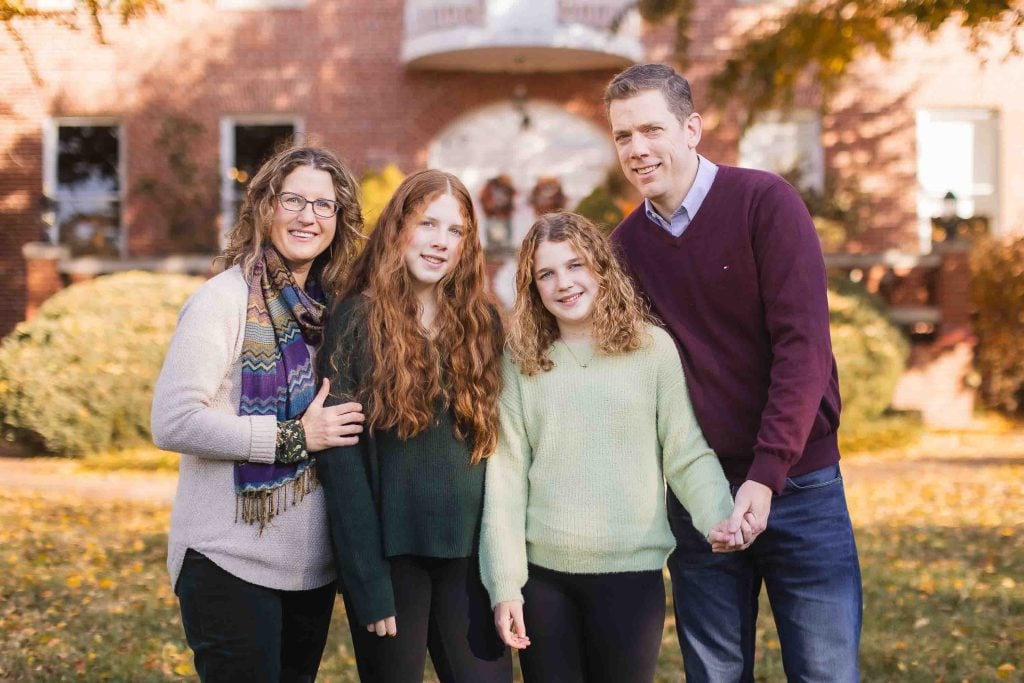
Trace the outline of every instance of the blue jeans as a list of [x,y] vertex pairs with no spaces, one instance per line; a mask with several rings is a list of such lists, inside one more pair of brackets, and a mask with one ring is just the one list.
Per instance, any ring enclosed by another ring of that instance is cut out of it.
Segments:
[[788,479],[783,493],[773,497],[767,528],[746,551],[715,555],[682,506],[670,495],[669,516],[678,544],[668,561],[673,585],[677,633],[682,651],[687,682],[753,682],[754,650],[759,595],[763,581],[772,607],[781,646],[784,667],[789,681],[842,683],[859,681],[858,651],[862,619],[862,598],[860,568],[839,467],[834,465]]

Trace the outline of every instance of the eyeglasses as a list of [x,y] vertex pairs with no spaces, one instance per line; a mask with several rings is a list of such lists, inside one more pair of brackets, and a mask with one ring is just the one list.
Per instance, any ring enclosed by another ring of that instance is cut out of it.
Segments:
[[307,204],[311,204],[313,213],[320,218],[330,218],[336,215],[341,207],[339,203],[331,200],[323,199],[319,199],[309,200],[298,194],[290,192],[283,192],[275,195],[280,203],[281,207],[288,211],[297,213],[303,211]]

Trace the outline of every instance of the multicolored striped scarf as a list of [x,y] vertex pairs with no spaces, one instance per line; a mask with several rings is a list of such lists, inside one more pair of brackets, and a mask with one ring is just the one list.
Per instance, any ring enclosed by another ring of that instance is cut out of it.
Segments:
[[[297,283],[275,248],[267,246],[255,267],[249,287],[245,330],[241,356],[242,368],[240,415],[274,415],[279,422],[300,417],[316,395],[313,365],[307,345],[317,346],[322,339],[325,317],[324,294],[311,273],[305,292]],[[247,524],[259,523],[261,531],[275,516],[291,505],[298,504],[317,484],[313,457],[293,464],[236,463],[234,472],[237,501],[236,513]]]

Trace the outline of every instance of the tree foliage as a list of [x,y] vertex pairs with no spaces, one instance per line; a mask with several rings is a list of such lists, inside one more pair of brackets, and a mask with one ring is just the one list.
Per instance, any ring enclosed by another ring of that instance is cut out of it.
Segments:
[[974,362],[982,377],[981,396],[989,406],[1019,416],[1024,414],[1024,346],[1021,342],[1024,331],[1024,237],[1005,241],[993,239],[982,240],[974,245],[971,255],[971,298],[974,311],[974,330],[979,340]]
[[38,9],[35,3],[28,0],[0,0],[0,19],[8,29],[12,30],[12,21],[22,19],[56,19],[68,27],[76,29],[81,27],[80,21],[85,20],[92,28],[96,37],[100,42],[104,41],[102,22],[104,17],[117,17],[124,23],[144,15],[150,11],[159,11],[163,5],[161,0],[74,0],[74,10],[60,10]]
[[[901,37],[910,33],[932,38],[946,24],[957,25],[967,32],[971,49],[976,50],[985,45],[989,36],[998,35],[1008,37],[1010,54],[1020,54],[1017,32],[1024,26],[1024,0],[796,0],[792,7],[775,17],[762,21],[756,31],[746,38],[712,79],[711,98],[719,105],[733,98],[741,101],[751,117],[762,111],[790,106],[798,87],[807,77],[818,85],[825,100],[839,88],[853,63],[861,57],[872,53],[889,59]],[[639,0],[636,7],[647,21],[662,21],[673,17],[678,31],[688,31],[693,0]],[[690,38],[681,36],[676,46],[676,59],[682,66],[686,64]]]
[[74,7],[70,10],[39,9],[32,0],[0,0],[0,18],[5,30],[17,46],[33,80],[37,85],[41,83],[41,78],[28,45],[17,27],[27,21],[45,20],[56,21],[68,28],[79,31],[85,24],[89,26],[98,42],[105,43],[103,21],[108,18],[117,18],[123,23],[139,18],[151,11],[160,11],[163,7],[163,0],[74,0]]
[[406,176],[395,164],[387,164],[385,167],[365,173],[360,180],[360,187],[361,203],[364,219],[364,228],[365,232],[368,236],[376,226],[377,219],[394,193]]
[[690,35],[691,16],[696,0],[638,0],[637,9],[643,19],[649,23],[655,24],[672,18],[675,30],[675,52],[677,59],[681,64],[685,63],[691,40]]

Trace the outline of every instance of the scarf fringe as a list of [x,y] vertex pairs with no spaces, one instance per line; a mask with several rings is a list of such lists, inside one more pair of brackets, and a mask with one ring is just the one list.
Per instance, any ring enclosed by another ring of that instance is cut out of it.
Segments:
[[240,519],[246,524],[252,525],[258,523],[260,535],[273,518],[288,508],[301,502],[305,497],[320,485],[315,466],[306,468],[294,479],[282,483],[268,490],[248,491],[236,493],[236,506],[235,523]]

